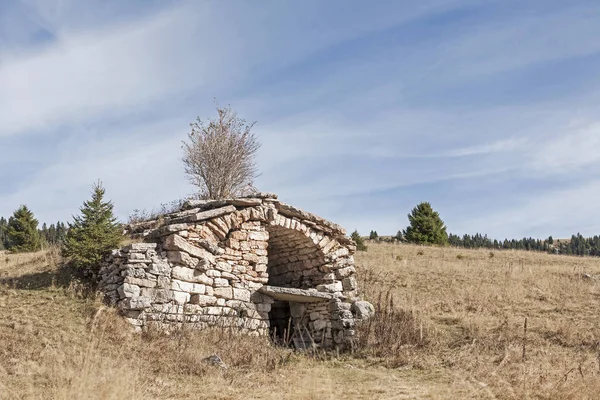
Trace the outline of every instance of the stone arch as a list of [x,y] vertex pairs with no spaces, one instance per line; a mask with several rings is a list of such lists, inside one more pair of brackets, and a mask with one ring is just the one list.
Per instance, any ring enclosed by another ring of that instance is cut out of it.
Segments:
[[273,221],[266,227],[269,234],[268,259],[268,285],[305,289],[314,288],[322,284],[332,283],[334,276],[323,271],[327,271],[328,252],[335,246],[335,242],[324,233],[315,230],[298,220],[281,215],[277,215]]

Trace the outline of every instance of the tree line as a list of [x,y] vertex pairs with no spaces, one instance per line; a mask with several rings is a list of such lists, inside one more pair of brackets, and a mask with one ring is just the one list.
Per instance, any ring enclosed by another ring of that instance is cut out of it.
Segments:
[[[447,245],[472,249],[483,248],[500,250],[505,249],[547,252],[558,254],[585,256],[600,256],[600,236],[584,237],[579,233],[572,235],[570,239],[556,240],[551,236],[543,240],[531,238],[497,240],[489,238],[486,234],[477,233],[473,235],[465,234],[461,236],[451,233],[447,235],[447,229],[438,212],[434,211],[429,202],[423,202],[414,207],[408,215],[409,224],[406,229],[398,231],[393,238],[382,239],[374,229],[369,233],[369,240],[382,240],[404,242],[426,245]],[[356,242],[358,250],[366,250],[367,247],[361,235],[355,230],[350,237]]]
[[23,205],[16,210],[8,220],[4,217],[0,217],[0,250],[23,251],[36,251],[42,248],[53,245],[59,245],[64,242],[67,231],[67,225],[59,221],[48,226],[45,222],[40,229],[38,223],[33,213],[27,206]]
[[472,236],[468,235],[461,236],[449,234],[449,244],[456,247],[473,248],[506,249],[533,251],[549,252],[557,254],[587,256],[600,256],[600,236],[596,235],[592,237],[584,237],[579,233],[572,235],[570,239],[556,240],[551,236],[543,240],[531,238],[495,240],[497,239],[492,240],[486,236],[478,233]]

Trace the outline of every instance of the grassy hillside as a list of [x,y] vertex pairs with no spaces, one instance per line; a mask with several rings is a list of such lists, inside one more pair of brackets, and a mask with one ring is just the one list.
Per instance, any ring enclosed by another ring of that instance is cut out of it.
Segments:
[[[24,255],[0,255],[0,398],[106,399],[147,398],[232,399],[240,398],[293,399],[354,398],[359,399],[436,398],[595,398],[599,390],[600,280],[584,277],[583,273],[600,276],[600,260],[521,252],[498,252],[429,248],[405,245],[369,244],[369,250],[356,255],[361,283],[367,297],[382,308],[377,320],[362,329],[364,338],[368,333],[369,347],[353,355],[331,355],[305,356],[271,346],[267,340],[233,335],[217,331],[166,336],[154,333],[132,335],[127,325],[110,309],[83,293],[80,286],[56,267],[61,262],[56,250]],[[201,360],[213,353],[219,354],[229,368],[223,369],[208,365]],[[523,341],[525,317],[529,324]]]

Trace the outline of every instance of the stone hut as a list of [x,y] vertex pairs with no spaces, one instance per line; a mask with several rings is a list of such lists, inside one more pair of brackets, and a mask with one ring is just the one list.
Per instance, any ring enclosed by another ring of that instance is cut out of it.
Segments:
[[210,201],[188,201],[180,211],[163,216],[156,220],[131,226],[130,232],[143,238],[143,242],[134,243],[114,251],[100,271],[100,288],[111,303],[117,305],[127,320],[139,330],[153,325],[162,329],[187,328],[200,329],[216,325],[236,328],[248,334],[267,335],[298,347],[313,345],[328,348],[346,348],[353,343],[356,321],[369,317],[374,307],[358,297],[353,256],[355,246],[342,227],[279,201],[274,194],[260,193],[250,197]]

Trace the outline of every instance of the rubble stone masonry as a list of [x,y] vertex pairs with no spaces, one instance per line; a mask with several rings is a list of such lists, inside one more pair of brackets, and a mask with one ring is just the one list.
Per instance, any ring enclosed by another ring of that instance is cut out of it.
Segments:
[[295,345],[309,341],[314,345],[330,348],[346,348],[352,345],[357,320],[368,318],[373,307],[358,297],[353,254],[356,248],[342,227],[314,215],[280,202],[274,194],[259,193],[250,197],[225,200],[187,202],[180,211],[130,227],[130,232],[143,238],[143,242],[131,244],[113,252],[100,271],[100,287],[109,302],[117,306],[132,325],[141,330],[152,325],[161,329],[202,328],[213,326],[233,327],[249,334],[295,337]]

